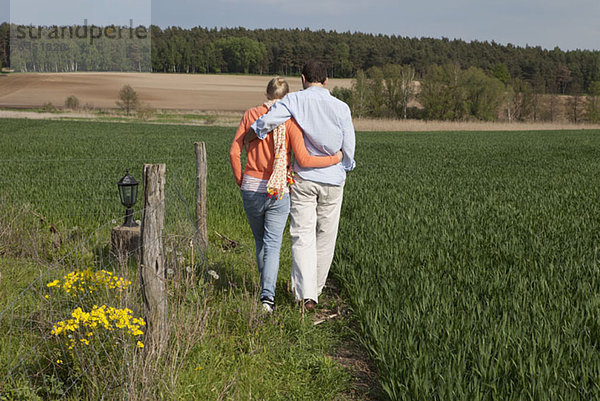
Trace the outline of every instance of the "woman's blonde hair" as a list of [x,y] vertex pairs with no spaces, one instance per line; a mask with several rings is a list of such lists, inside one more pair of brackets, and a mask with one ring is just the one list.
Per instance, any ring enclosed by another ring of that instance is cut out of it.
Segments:
[[268,100],[280,99],[287,95],[289,91],[289,86],[286,80],[280,77],[275,77],[268,82],[266,93]]

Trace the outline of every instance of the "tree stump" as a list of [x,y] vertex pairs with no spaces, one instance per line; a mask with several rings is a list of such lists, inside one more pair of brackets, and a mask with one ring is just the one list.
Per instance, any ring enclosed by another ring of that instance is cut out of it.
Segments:
[[128,260],[130,256],[135,256],[139,259],[140,239],[140,227],[132,227],[119,226],[111,228],[111,249],[113,254],[119,261],[122,264]]

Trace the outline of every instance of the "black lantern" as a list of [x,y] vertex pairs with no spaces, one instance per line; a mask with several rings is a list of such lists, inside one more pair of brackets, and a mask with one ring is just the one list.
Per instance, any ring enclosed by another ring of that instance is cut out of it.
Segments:
[[135,204],[137,200],[137,195],[138,183],[133,176],[130,175],[127,169],[126,175],[122,177],[120,181],[117,183],[119,191],[121,203],[126,207],[126,214],[125,221],[123,226],[128,227],[137,227],[138,225],[133,219],[133,210],[132,208]]

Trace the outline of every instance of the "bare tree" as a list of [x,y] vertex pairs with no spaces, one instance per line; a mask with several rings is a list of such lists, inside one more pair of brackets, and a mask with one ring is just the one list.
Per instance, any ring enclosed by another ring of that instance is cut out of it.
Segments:
[[80,102],[78,98],[76,96],[72,95],[68,97],[67,97],[65,101],[65,108],[73,110],[76,110],[80,108]]
[[600,81],[594,81],[590,86],[589,93],[586,100],[585,113],[584,117],[586,121],[596,123],[600,122]]
[[533,92],[532,101],[532,117],[534,122],[538,121],[542,116],[543,96],[546,90],[546,84],[542,74],[536,73],[533,78],[532,87]]
[[550,96],[548,104],[549,119],[551,122],[555,122],[554,121],[557,116],[558,96],[554,93],[553,92]]
[[136,110],[138,106],[139,102],[138,96],[134,89],[129,85],[124,85],[121,89],[119,93],[119,98],[120,100],[116,102],[117,106],[118,106],[125,111],[128,116],[132,110]]
[[512,88],[514,92],[512,111],[512,116],[514,120],[523,121],[533,113],[535,99],[532,86],[529,82],[524,81],[518,78],[514,78]]
[[356,77],[352,85],[352,98],[351,103],[353,108],[352,110],[353,114],[360,118],[366,115],[368,111],[368,101],[367,99],[369,90],[366,75],[363,70],[359,70],[356,75]]
[[548,102],[547,115],[549,121],[554,122],[557,116],[559,101],[557,93],[557,84],[551,81],[549,89],[550,94]]
[[569,83],[573,80],[570,69],[564,64],[559,66],[556,72],[556,79],[557,83],[560,93],[565,94],[566,89]]
[[395,64],[388,64],[383,67],[383,73],[385,85],[385,101],[388,111],[390,117],[397,118],[399,117],[401,108],[401,81],[402,71],[400,66]]
[[574,95],[570,97],[568,101],[566,106],[567,110],[567,114],[570,121],[576,124],[581,121],[581,118],[584,107],[584,100],[578,87],[578,85],[574,85]]
[[412,100],[415,94],[415,86],[414,82],[415,78],[415,70],[411,65],[402,66],[400,91],[401,105],[403,113],[403,118],[407,120],[407,110],[409,102]]

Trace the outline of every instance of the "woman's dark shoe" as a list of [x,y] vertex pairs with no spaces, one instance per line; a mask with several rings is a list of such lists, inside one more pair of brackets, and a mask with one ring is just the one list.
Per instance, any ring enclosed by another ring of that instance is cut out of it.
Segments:
[[274,301],[268,298],[262,298],[261,300],[263,313],[264,312],[268,313],[272,313],[274,310]]

